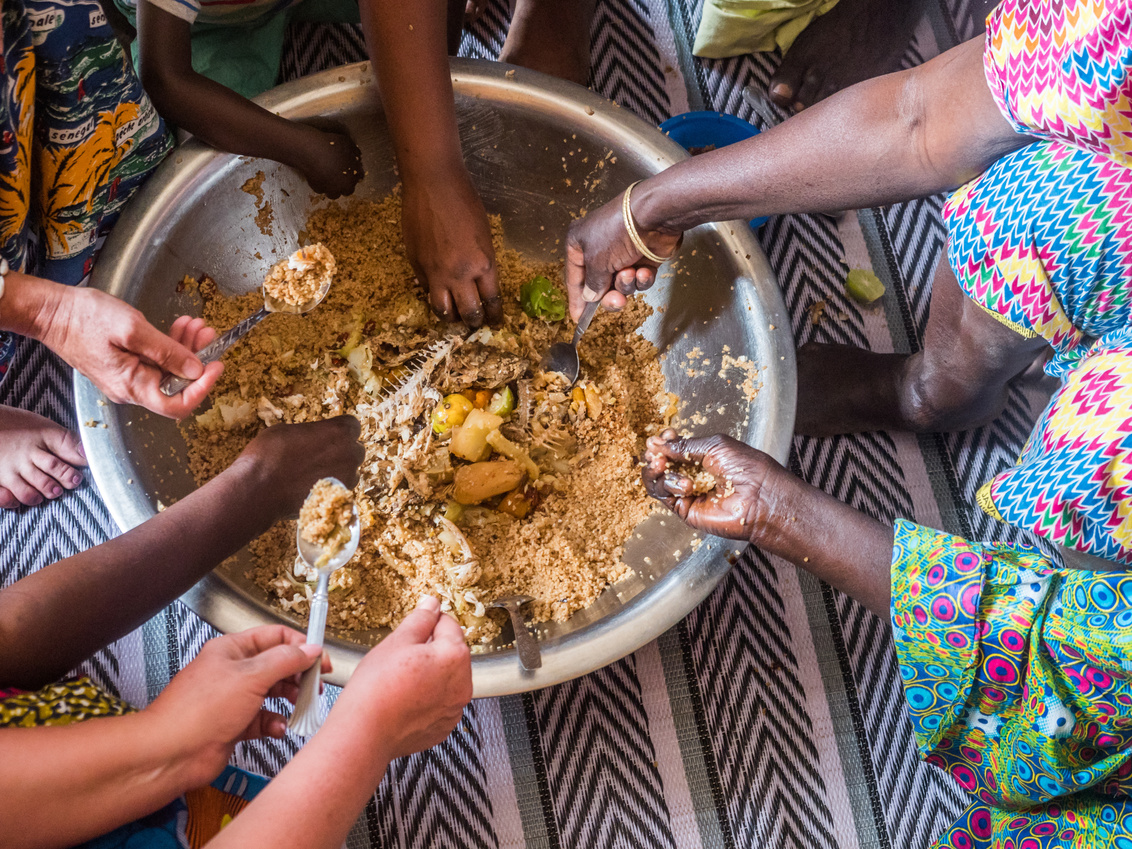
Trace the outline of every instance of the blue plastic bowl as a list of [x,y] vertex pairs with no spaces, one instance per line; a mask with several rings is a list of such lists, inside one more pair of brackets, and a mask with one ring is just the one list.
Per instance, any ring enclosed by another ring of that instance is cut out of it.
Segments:
[[[687,150],[714,145],[716,149],[753,137],[760,132],[757,127],[733,115],[712,111],[693,111],[674,116],[659,125],[659,129]],[[769,218],[763,217],[749,221],[753,230],[765,223]]]

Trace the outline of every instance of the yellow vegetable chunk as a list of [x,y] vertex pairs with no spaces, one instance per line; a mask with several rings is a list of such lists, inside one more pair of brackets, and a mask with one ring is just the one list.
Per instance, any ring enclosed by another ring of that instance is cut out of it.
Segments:
[[463,424],[468,414],[473,408],[472,403],[462,395],[456,394],[447,395],[434,409],[431,418],[431,425],[434,432],[438,434],[442,434],[453,428]]
[[463,466],[456,470],[453,496],[454,500],[465,505],[475,505],[494,496],[514,490],[526,480],[526,474],[515,462],[508,460],[494,460]]
[[490,457],[491,449],[487,442],[488,434],[499,427],[503,421],[501,417],[476,409],[471,409],[459,427],[453,429],[449,450],[455,456],[473,463],[485,460]]
[[533,461],[526,450],[505,437],[498,430],[494,430],[486,436],[488,445],[500,454],[514,461],[524,469],[533,481],[538,480],[540,473],[539,467]]

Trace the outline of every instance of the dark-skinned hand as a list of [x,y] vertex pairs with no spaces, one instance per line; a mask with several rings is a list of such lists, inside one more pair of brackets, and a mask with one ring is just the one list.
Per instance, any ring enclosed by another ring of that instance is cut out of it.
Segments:
[[[627,297],[651,287],[655,281],[657,266],[644,258],[629,237],[622,214],[622,194],[616,199],[572,222],[568,232],[566,246],[566,283],[571,317],[577,320],[587,302],[601,298],[604,309],[618,310],[624,307]],[[641,234],[650,250],[660,256],[669,257],[679,248],[681,236],[650,232]]]
[[421,283],[428,289],[430,306],[438,316],[449,322],[463,321],[468,327],[477,328],[486,323],[497,325],[502,321],[502,304],[491,232],[485,209],[462,164],[455,172],[432,175],[405,181],[403,185],[402,230],[408,257]]
[[350,136],[344,133],[315,130],[307,159],[301,170],[312,190],[333,199],[352,194],[364,175],[361,152]]
[[[659,436],[650,437],[647,442],[643,480],[647,492],[666,506],[694,528],[715,535],[732,539],[756,541],[763,524],[761,520],[763,489],[776,477],[790,474],[768,455],[725,435],[691,438],[679,437],[674,430],[668,429]],[[674,463],[699,464],[716,478],[717,485],[711,492],[692,496],[692,481],[668,467]]]

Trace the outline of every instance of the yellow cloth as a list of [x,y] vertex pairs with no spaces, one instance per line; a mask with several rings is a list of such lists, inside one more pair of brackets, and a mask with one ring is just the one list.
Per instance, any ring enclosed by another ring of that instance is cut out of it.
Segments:
[[836,5],[837,0],[705,0],[703,11],[693,49],[693,55],[703,58],[725,58],[755,52],[779,50],[786,52],[797,37],[814,18],[827,12]]

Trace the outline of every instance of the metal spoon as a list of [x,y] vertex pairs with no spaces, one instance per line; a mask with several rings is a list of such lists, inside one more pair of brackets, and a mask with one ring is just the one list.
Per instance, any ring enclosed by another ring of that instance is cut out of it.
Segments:
[[[324,300],[329,291],[331,281],[328,277],[322,284],[317,294],[311,300],[299,305],[293,305],[274,298],[264,292],[264,306],[258,311],[240,322],[196,353],[203,366],[216,361],[270,313],[281,313],[302,314],[311,311]],[[171,374],[163,378],[160,388],[163,394],[170,396],[178,394],[193,381]],[[291,256],[297,255],[302,249]]]
[[583,334],[588,328],[601,301],[593,301],[586,305],[578,321],[573,339],[571,343],[560,342],[552,345],[543,358],[541,366],[544,371],[560,373],[566,377],[572,386],[577,380],[580,372],[580,363],[577,347]]
[[541,667],[541,656],[537,641],[528,628],[520,610],[523,605],[533,600],[530,596],[517,595],[497,598],[487,606],[505,609],[509,613],[514,632],[514,642],[521,667],[526,670],[533,670]]
[[[313,645],[323,645],[328,605],[328,583],[331,574],[346,564],[356,552],[360,537],[360,522],[355,504],[351,512],[350,538],[338,552],[319,565],[324,555],[324,549],[304,539],[300,527],[296,533],[299,556],[308,567],[318,569],[318,581],[314,595],[311,601],[307,637],[307,642]],[[294,709],[287,726],[299,736],[311,737],[322,724],[318,697],[321,678],[321,657],[302,673]],[[345,486],[333,477],[325,479],[335,484]]]

